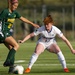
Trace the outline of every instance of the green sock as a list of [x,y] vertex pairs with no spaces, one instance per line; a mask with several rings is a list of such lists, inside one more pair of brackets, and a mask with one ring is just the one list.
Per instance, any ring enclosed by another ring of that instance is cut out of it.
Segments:
[[10,61],[13,65],[15,60],[15,55],[16,51],[12,48],[11,53],[12,53],[11,56]]
[[7,57],[6,61],[10,61],[13,65],[14,64],[15,58],[15,56],[16,50],[12,48],[9,52]]

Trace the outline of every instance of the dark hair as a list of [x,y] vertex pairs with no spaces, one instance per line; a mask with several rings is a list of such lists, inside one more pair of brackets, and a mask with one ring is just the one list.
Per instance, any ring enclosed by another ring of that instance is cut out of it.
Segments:
[[53,20],[51,15],[48,15],[46,18],[45,17],[43,21],[46,26],[48,23],[53,23]]

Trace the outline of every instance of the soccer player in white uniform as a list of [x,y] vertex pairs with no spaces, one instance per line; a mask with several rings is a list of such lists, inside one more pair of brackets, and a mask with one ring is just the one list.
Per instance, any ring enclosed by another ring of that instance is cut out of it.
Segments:
[[75,53],[75,51],[70,43],[60,30],[55,26],[53,24],[53,20],[51,16],[52,15],[50,15],[46,17],[43,22],[44,22],[44,26],[42,26],[38,29],[32,33],[26,36],[23,40],[19,40],[20,43],[22,43],[29,39],[30,38],[34,36],[36,36],[40,34],[41,34],[41,35],[38,41],[34,52],[30,60],[28,67],[25,71],[25,73],[29,73],[33,65],[36,61],[39,55],[43,52],[44,52],[45,48],[46,49],[50,52],[57,54],[58,58],[59,59],[61,64],[62,64],[64,71],[65,72],[69,72],[68,67],[67,69],[66,62],[64,56],[61,51],[55,40],[55,37],[56,35],[64,41],[68,46],[73,54]]

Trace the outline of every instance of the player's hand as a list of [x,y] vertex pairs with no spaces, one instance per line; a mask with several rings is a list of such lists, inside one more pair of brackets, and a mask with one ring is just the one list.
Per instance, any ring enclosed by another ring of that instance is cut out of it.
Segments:
[[75,54],[75,50],[72,50],[72,53]]
[[18,43],[23,43],[23,41],[22,40],[18,40]]
[[36,28],[39,28],[40,26],[36,24],[34,24],[32,25]]

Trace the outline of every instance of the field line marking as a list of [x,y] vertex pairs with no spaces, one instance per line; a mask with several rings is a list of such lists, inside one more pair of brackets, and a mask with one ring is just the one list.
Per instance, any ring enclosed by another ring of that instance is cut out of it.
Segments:
[[[60,66],[62,64],[34,64],[34,66]],[[16,63],[14,64],[18,64],[27,65],[29,64],[23,63],[27,61],[23,60],[18,60],[14,62]],[[75,66],[75,64],[67,64],[67,66]],[[0,66],[3,66],[3,61],[0,61]]]
[[[34,64],[34,66],[61,66],[61,64]],[[75,64],[67,64],[67,66],[75,66]],[[27,66],[29,64],[23,64],[25,63],[21,64],[19,64],[25,66],[26,65]],[[1,63],[0,66],[3,66]],[[17,65],[17,64],[16,63],[16,65]]]

